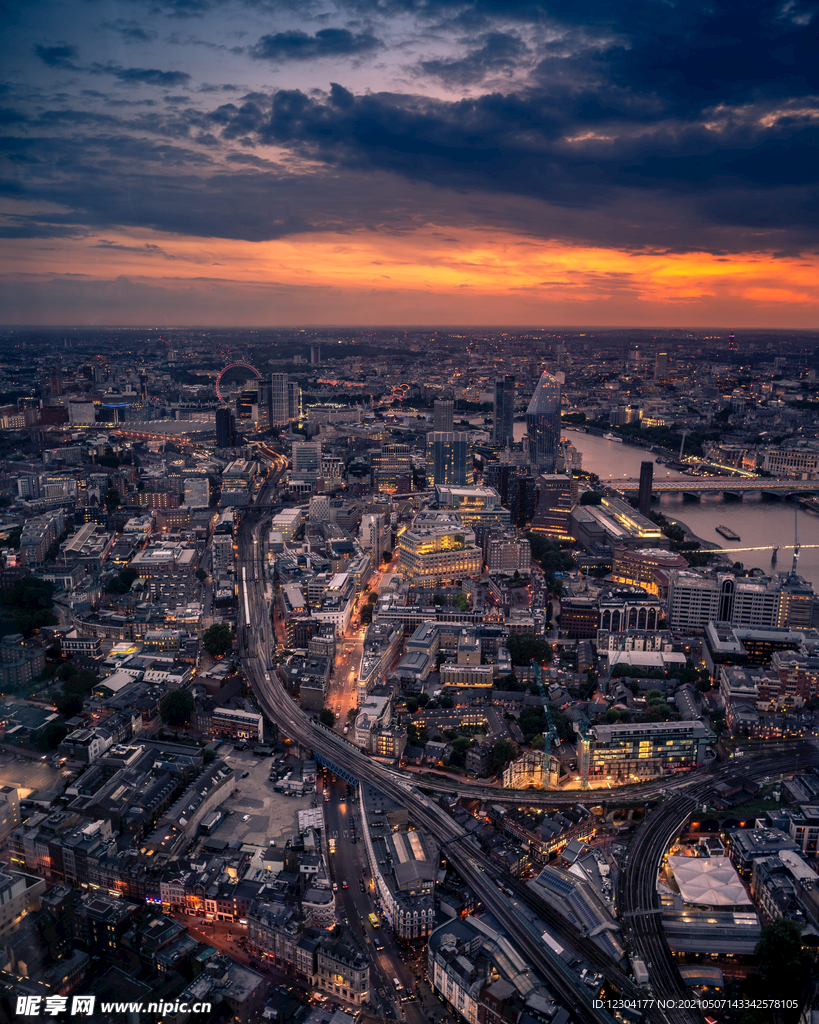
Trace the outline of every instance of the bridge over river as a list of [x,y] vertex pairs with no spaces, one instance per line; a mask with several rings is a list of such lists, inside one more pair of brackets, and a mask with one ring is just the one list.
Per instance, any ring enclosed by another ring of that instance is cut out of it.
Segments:
[[[693,476],[689,477],[655,479],[652,484],[652,492],[657,495],[676,493],[696,494],[720,492],[739,494],[746,492],[765,492],[787,496],[793,494],[819,493],[819,481],[799,480],[785,478],[765,477],[744,478],[731,476],[716,476],[702,477]],[[607,484],[613,489],[627,493],[639,492],[639,479],[624,478],[619,480],[612,479]]]

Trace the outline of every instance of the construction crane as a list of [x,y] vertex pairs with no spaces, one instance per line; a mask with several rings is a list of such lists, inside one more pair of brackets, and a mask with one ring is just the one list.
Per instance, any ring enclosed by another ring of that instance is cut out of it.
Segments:
[[549,730],[544,733],[544,764],[546,776],[546,788],[548,788],[548,782],[550,774],[551,759],[551,748],[553,739],[557,739],[557,732],[554,725],[548,698],[543,680],[541,667],[533,657],[530,662],[540,694],[544,712]]

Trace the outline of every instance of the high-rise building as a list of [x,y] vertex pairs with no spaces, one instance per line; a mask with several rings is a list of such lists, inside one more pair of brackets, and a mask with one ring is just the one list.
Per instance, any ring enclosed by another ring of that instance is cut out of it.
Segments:
[[647,517],[650,516],[654,464],[652,460],[641,461],[641,465],[638,500],[638,508],[641,514]]
[[298,420],[301,416],[301,389],[297,382],[292,381],[288,381],[288,387],[287,391],[288,397],[288,420]]
[[538,492],[536,478],[528,474],[511,476],[509,483],[509,493],[508,504],[510,509],[512,525],[522,528],[532,521],[537,507]]
[[216,410],[215,423],[216,421],[216,444],[217,448],[231,448],[236,446],[236,440],[235,417],[229,408],[222,407]]
[[495,381],[494,390],[494,417],[492,441],[505,447],[509,447],[513,442],[515,386],[515,379],[513,375],[507,375],[503,378]]
[[657,352],[655,356],[654,377],[655,380],[662,380],[667,376],[668,370],[668,356],[666,352]]
[[320,345],[311,345],[310,350],[310,361],[311,365],[319,365],[321,362],[321,350]]
[[560,385],[556,378],[544,371],[540,379],[527,409],[526,417],[530,464],[537,473],[553,474],[556,469],[560,436]]
[[468,432],[434,431],[427,434],[427,486],[444,484],[461,486],[471,481],[471,467],[469,463]]
[[452,432],[454,424],[454,399],[450,393],[444,392],[441,396],[434,401],[433,429],[437,432]]
[[380,563],[384,551],[388,546],[390,535],[389,527],[385,522],[385,513],[371,513],[362,516],[360,531],[360,540],[362,547],[370,552],[372,564],[377,567]]
[[269,430],[270,425],[270,419],[272,388],[271,381],[263,379],[258,382],[258,401],[257,428],[261,431]]
[[281,427],[288,424],[290,417],[290,410],[289,383],[288,375],[283,373],[271,373],[270,407],[269,422],[271,427]]
[[318,441],[312,442],[294,442],[292,448],[292,475],[297,476],[311,475],[315,477],[319,475],[321,468],[322,443]]
[[52,367],[50,374],[49,385],[52,396],[59,396],[63,394],[62,381],[62,372],[60,367]]

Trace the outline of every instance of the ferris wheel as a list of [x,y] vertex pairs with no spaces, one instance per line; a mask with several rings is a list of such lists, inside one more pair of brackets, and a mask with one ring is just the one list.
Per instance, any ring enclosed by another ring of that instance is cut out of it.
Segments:
[[222,380],[225,374],[237,368],[244,368],[250,371],[254,375],[256,379],[261,379],[262,375],[253,365],[248,362],[241,360],[228,363],[220,372],[216,380],[216,392],[220,401],[224,402],[225,400],[221,390],[221,386]]

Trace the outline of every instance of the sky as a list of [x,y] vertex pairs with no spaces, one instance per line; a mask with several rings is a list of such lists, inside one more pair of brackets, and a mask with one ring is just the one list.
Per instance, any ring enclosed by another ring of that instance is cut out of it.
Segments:
[[702,326],[814,329],[818,322],[819,62],[816,58],[819,0],[678,0],[69,0],[13,0],[1,6],[3,154],[0,175],[0,324],[306,325]]

